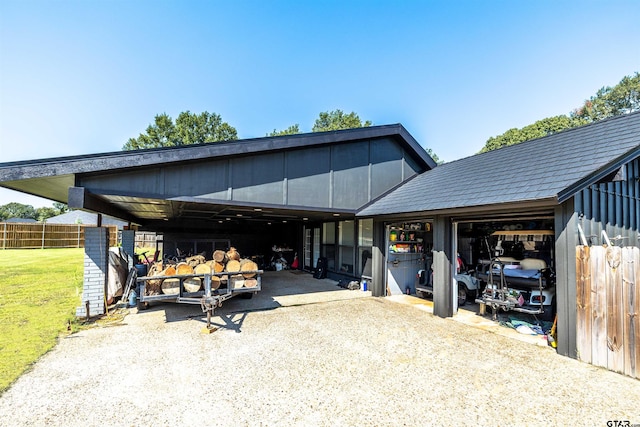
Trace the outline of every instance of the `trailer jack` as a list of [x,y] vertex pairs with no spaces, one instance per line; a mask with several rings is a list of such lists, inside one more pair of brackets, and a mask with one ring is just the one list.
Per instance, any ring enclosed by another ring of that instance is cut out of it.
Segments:
[[203,296],[201,300],[201,308],[204,313],[206,313],[207,319],[206,329],[203,329],[203,333],[205,331],[209,333],[213,332],[219,328],[211,326],[211,319],[214,313],[214,310],[222,306],[222,298],[211,296]]

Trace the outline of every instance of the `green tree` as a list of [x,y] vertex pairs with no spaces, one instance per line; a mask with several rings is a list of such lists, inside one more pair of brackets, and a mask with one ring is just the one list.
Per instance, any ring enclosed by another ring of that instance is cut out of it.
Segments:
[[585,120],[578,118],[574,118],[564,115],[552,117],[543,119],[520,129],[514,128],[508,130],[504,133],[498,136],[489,138],[486,143],[481,152],[486,152],[507,146],[553,134],[561,131],[567,129],[585,124]]
[[546,118],[520,129],[514,128],[508,130],[504,133],[495,137],[490,137],[480,152],[485,152],[559,132],[568,129],[614,116],[640,110],[640,73],[636,72],[633,76],[625,76],[616,87],[603,87],[580,107],[569,114]]
[[166,147],[233,140],[237,139],[237,130],[222,120],[219,114],[204,112],[200,114],[194,114],[187,111],[179,114],[175,124],[170,116],[165,113],[155,116],[154,123],[148,126],[145,132],[140,134],[138,138],[131,138],[123,145],[123,150],[132,150],[148,148]]
[[312,132],[334,131],[335,130],[347,129],[364,127],[368,127],[372,125],[372,122],[367,120],[363,123],[357,114],[354,112],[347,114],[338,109],[330,112],[321,112],[312,129]]
[[4,221],[11,218],[37,219],[37,215],[36,211],[33,206],[29,205],[25,205],[20,203],[12,202],[7,204],[0,206],[0,220]]
[[52,207],[40,207],[36,209],[36,219],[41,222],[45,221],[47,219],[58,215],[60,213],[59,212],[56,208]]
[[427,147],[426,151],[429,156],[437,163],[435,164],[442,164],[445,162],[441,160],[440,160],[438,156],[434,153],[432,149],[428,148]]
[[596,95],[585,101],[583,105],[572,112],[572,116],[583,119],[588,122],[592,122],[615,116],[640,110],[640,72],[636,72],[633,76],[624,76],[621,81],[614,87],[604,87],[597,91]]
[[275,129],[270,133],[266,135],[272,137],[277,136],[292,135],[301,133],[298,124],[293,124],[295,125],[290,126],[286,129],[278,131]]
[[178,145],[196,144],[235,140],[237,139],[237,131],[227,123],[222,121],[221,116],[214,113],[204,112],[200,114],[193,114],[188,111],[179,114],[176,120],[176,130]]
[[56,215],[57,215],[65,213],[69,211],[68,205],[63,203],[58,202],[54,202],[53,204],[54,210],[55,208],[57,212]]

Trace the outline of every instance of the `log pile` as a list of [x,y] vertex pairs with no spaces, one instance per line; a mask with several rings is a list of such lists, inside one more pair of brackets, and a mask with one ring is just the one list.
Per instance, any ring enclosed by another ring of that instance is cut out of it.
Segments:
[[[154,278],[146,281],[146,296],[163,294],[170,295],[179,295],[180,278],[162,278],[163,276],[182,275],[197,275],[217,273],[229,273],[227,274],[211,276],[211,290],[218,289],[222,283],[230,282],[230,287],[234,289],[243,288],[253,288],[257,286],[258,282],[255,271],[258,270],[258,265],[252,260],[242,258],[236,248],[232,247],[226,252],[217,249],[213,254],[211,260],[207,260],[201,255],[190,257],[175,265],[163,266],[161,261],[153,264],[146,276]],[[203,280],[199,277],[189,277],[182,280],[183,287],[186,292],[192,293],[201,290],[203,286]]]

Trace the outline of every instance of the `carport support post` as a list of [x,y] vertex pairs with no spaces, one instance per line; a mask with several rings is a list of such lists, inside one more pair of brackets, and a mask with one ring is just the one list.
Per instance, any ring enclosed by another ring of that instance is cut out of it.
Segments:
[[576,278],[576,247],[578,243],[577,227],[578,215],[574,209],[574,199],[570,200],[555,208],[555,228],[556,232],[555,249],[556,296],[557,314],[556,340],[558,353],[573,358],[577,358],[576,329],[577,313]]
[[[123,230],[121,240],[122,238],[122,248],[126,254],[133,258],[134,265],[136,260],[135,257],[135,234],[136,234],[135,230]],[[128,267],[133,267],[132,265]]]
[[452,274],[453,269],[452,260],[457,259],[452,253],[452,233],[453,235],[452,225],[449,217],[435,216],[433,222],[433,292],[434,314],[440,317],[453,317],[453,296],[452,287],[453,285]]
[[100,315],[105,313],[105,298],[108,270],[109,234],[108,228],[104,227],[85,227],[84,278],[82,300],[83,305],[76,309],[76,317],[86,317],[86,302],[88,302],[91,315]]
[[385,257],[386,251],[386,245],[385,226],[384,222],[374,219],[373,222],[373,236],[372,259],[372,282],[369,289],[372,293],[372,296],[386,296],[386,261]]

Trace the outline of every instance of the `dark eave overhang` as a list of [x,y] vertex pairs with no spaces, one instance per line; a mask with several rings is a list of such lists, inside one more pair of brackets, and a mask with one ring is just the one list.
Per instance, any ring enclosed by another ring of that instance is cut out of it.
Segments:
[[545,198],[547,199],[526,200],[514,202],[472,206],[456,207],[445,209],[382,214],[367,216],[357,216],[360,218],[373,217],[378,220],[387,221],[392,221],[422,218],[432,218],[438,216],[449,216],[454,220],[474,218],[481,218],[489,216],[504,215],[506,211],[508,215],[513,215],[522,216],[525,212],[527,215],[540,214],[545,214],[553,211],[559,202],[554,198]]

